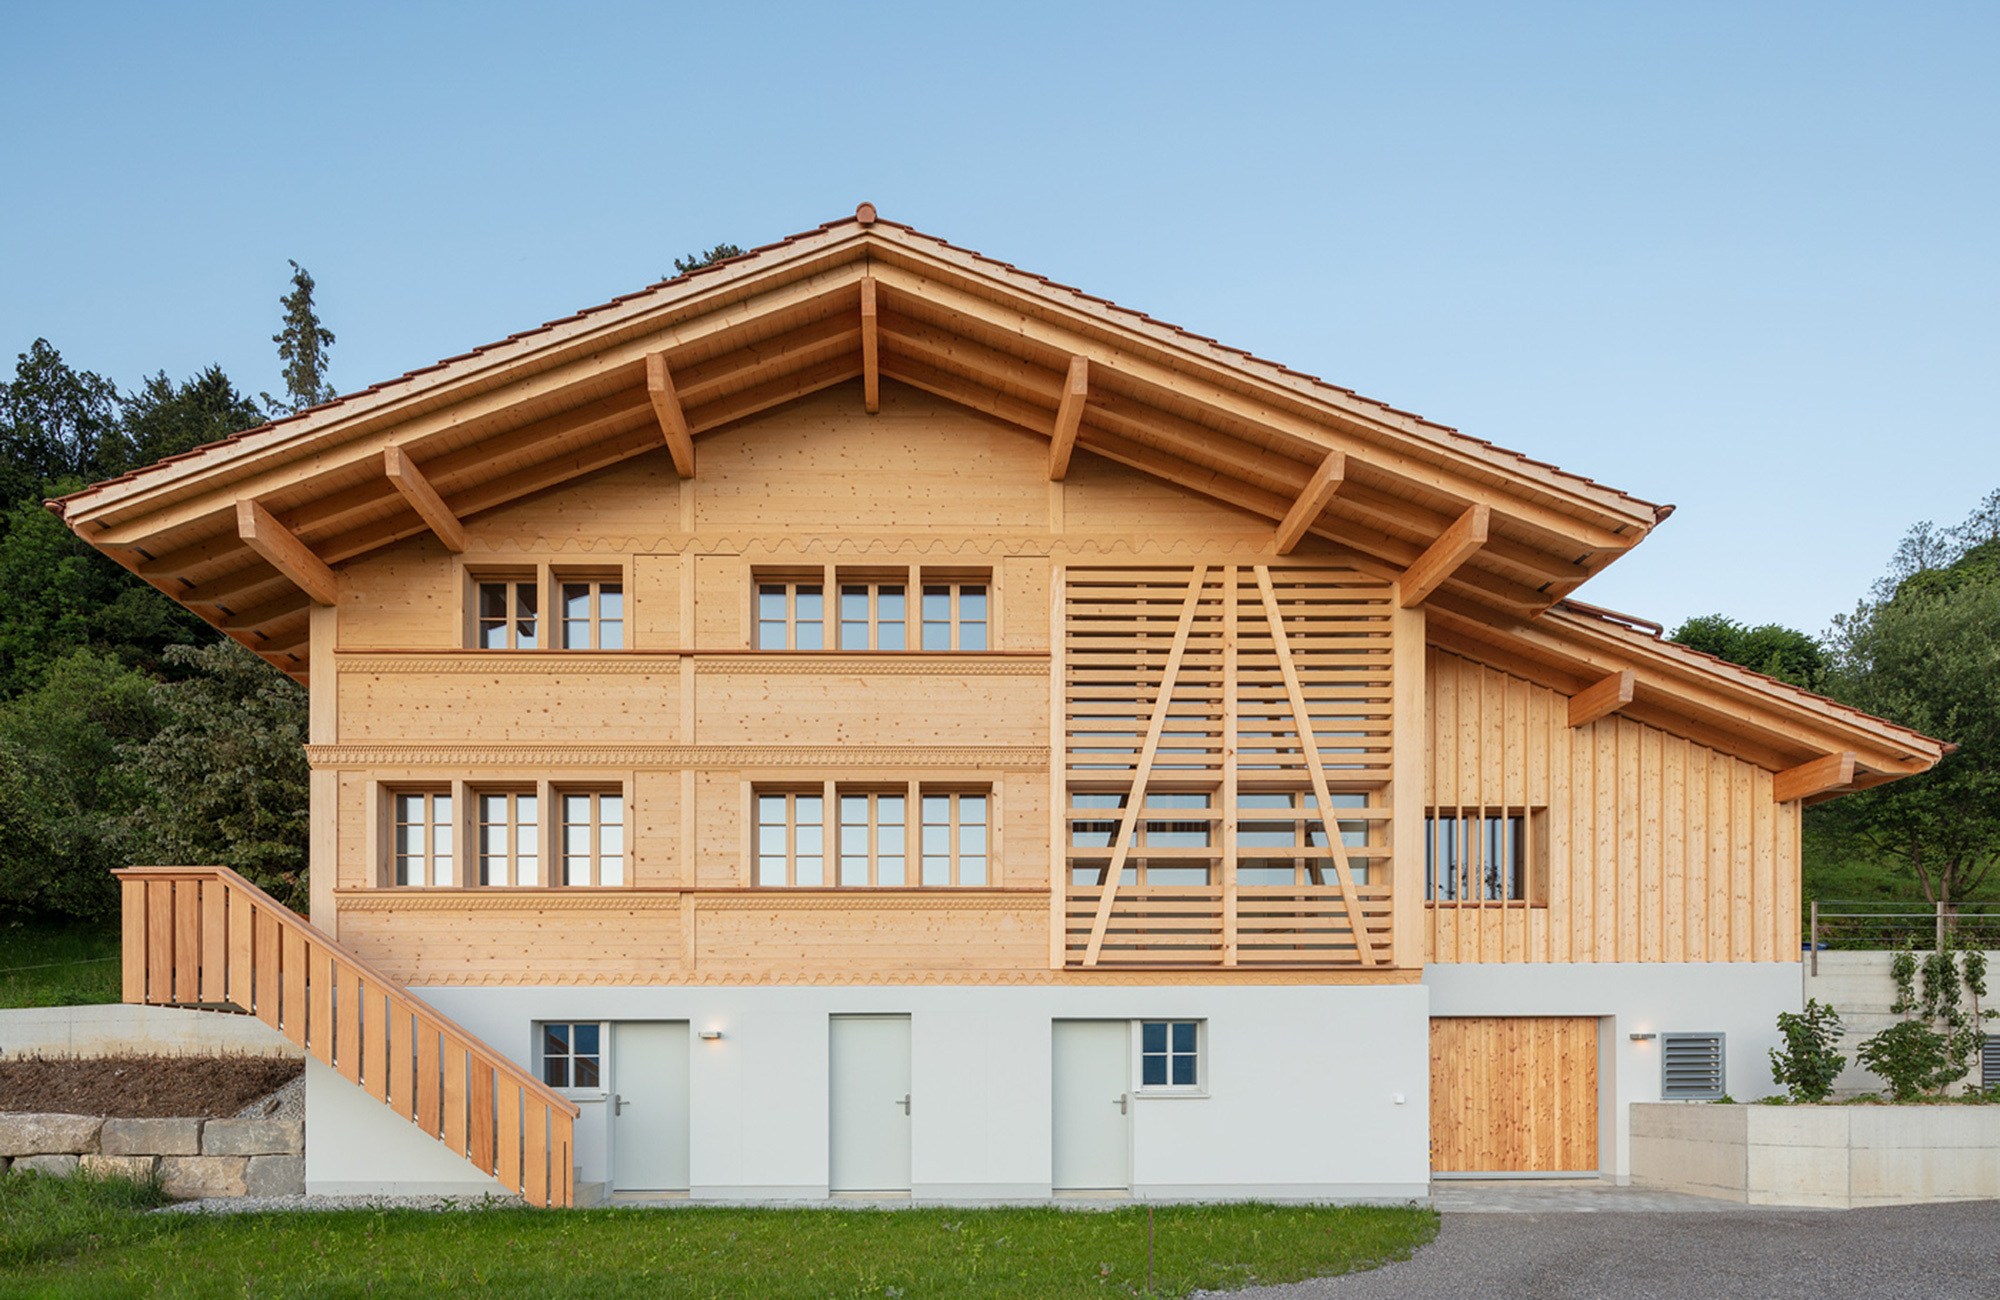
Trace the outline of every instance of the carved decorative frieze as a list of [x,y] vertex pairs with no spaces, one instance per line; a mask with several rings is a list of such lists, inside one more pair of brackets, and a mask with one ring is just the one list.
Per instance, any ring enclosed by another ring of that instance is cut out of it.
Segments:
[[532,743],[508,744],[387,743],[311,745],[304,747],[314,768],[432,767],[458,769],[481,767],[552,768],[689,768],[713,770],[772,768],[971,770],[1047,770],[1050,751],[1045,747],[989,747],[605,745]]

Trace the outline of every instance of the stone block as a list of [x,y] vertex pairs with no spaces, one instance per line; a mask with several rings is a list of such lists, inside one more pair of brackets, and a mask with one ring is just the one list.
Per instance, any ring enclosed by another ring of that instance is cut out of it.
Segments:
[[74,1174],[78,1169],[80,1156],[73,1154],[41,1154],[13,1158],[11,1172],[37,1172],[49,1175],[65,1177]]
[[114,1118],[105,1120],[100,1138],[100,1150],[107,1155],[189,1156],[202,1154],[201,1140],[202,1120],[196,1119],[156,1118],[152,1119]]
[[246,1180],[247,1194],[256,1197],[303,1195],[305,1190],[305,1159],[303,1155],[261,1155],[249,1157]]
[[97,1117],[57,1114],[0,1114],[0,1156],[32,1156],[48,1154],[84,1154],[99,1151],[99,1134],[104,1121]]
[[163,1190],[174,1199],[198,1199],[210,1197],[237,1197],[245,1195],[248,1158],[239,1156],[169,1156],[160,1158],[159,1171]]
[[208,1121],[202,1135],[202,1151],[203,1155],[226,1156],[298,1155],[304,1151],[304,1122],[266,1119],[221,1119]]
[[157,1157],[150,1154],[93,1154],[80,1157],[80,1166],[83,1172],[102,1177],[119,1177],[142,1183],[152,1180],[157,1173]]

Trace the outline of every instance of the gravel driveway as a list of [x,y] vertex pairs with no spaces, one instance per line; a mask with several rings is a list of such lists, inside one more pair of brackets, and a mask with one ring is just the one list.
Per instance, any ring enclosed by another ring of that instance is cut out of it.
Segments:
[[1232,1300],[1704,1300],[1993,1300],[2000,1297],[2000,1202],[1985,1201],[1844,1211],[1749,1210],[1731,1213],[1445,1213],[1438,1239],[1407,1262],[1352,1276],[1229,1293]]

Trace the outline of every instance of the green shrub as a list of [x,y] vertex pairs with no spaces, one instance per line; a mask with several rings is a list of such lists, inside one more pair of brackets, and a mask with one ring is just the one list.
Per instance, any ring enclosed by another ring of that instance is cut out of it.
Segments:
[[1889,1083],[1893,1101],[1906,1102],[1927,1094],[1934,1094],[1966,1074],[1966,1067],[1953,1059],[1948,1038],[1919,1020],[1904,1020],[1866,1040],[1857,1051],[1858,1062]]
[[1792,1101],[1804,1103],[1822,1102],[1831,1094],[1835,1080],[1847,1062],[1835,1045],[1844,1032],[1836,1009],[1810,999],[1802,1013],[1780,1012],[1776,1021],[1786,1045],[1769,1050],[1774,1081],[1786,1087]]

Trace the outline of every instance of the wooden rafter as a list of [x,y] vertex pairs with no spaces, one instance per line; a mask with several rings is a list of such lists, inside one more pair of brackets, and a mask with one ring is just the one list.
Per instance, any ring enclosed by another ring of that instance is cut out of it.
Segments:
[[1403,608],[1411,608],[1421,603],[1487,542],[1490,523],[1490,508],[1483,503],[1468,508],[1406,571],[1400,581],[1400,603]]
[[468,544],[463,525],[424,475],[400,447],[393,446],[384,450],[384,471],[388,480],[423,520],[450,552],[463,554]]
[[864,409],[869,414],[879,413],[880,404],[879,334],[875,279],[866,276],[860,283],[860,300]]
[[238,531],[245,544],[306,593],[316,604],[329,605],[337,604],[338,582],[333,570],[277,521],[271,514],[255,501],[245,500],[237,502]]
[[1342,486],[1346,473],[1346,456],[1342,451],[1330,451],[1313,473],[1299,496],[1278,527],[1273,543],[1276,554],[1285,555],[1293,551]]
[[1065,479],[1076,442],[1089,387],[1089,363],[1083,356],[1074,356],[1070,361],[1052,434],[1048,476],[1051,481]]
[[1773,802],[1784,803],[1807,799],[1851,786],[1855,783],[1857,755],[1853,752],[1839,752],[1826,755],[1777,773],[1773,785]]
[[1294,717],[1296,735],[1312,781],[1319,813],[1332,855],[1337,882],[1362,966],[1376,964],[1338,821],[1331,804],[1331,795],[1305,695],[1289,647],[1289,642],[1268,566],[1256,565],[1255,572],[1277,661]]
[[1627,669],[1612,674],[1571,697],[1568,708],[1568,725],[1573,728],[1585,726],[1619,711],[1633,702],[1636,682],[1635,672]]
[[1110,921],[1124,864],[1129,855],[1136,823],[1143,814],[1146,790],[1172,702],[1174,688],[1188,644],[1194,619],[1206,585],[1207,565],[1197,566],[1184,602],[1140,754],[1136,762],[1132,789],[1121,820],[1113,855],[1107,869],[1084,960],[1084,966],[1097,965]]
[[676,471],[683,479],[695,476],[695,456],[692,434],[673,384],[664,353],[657,352],[646,355],[646,368],[648,393],[663,436],[672,456]]

